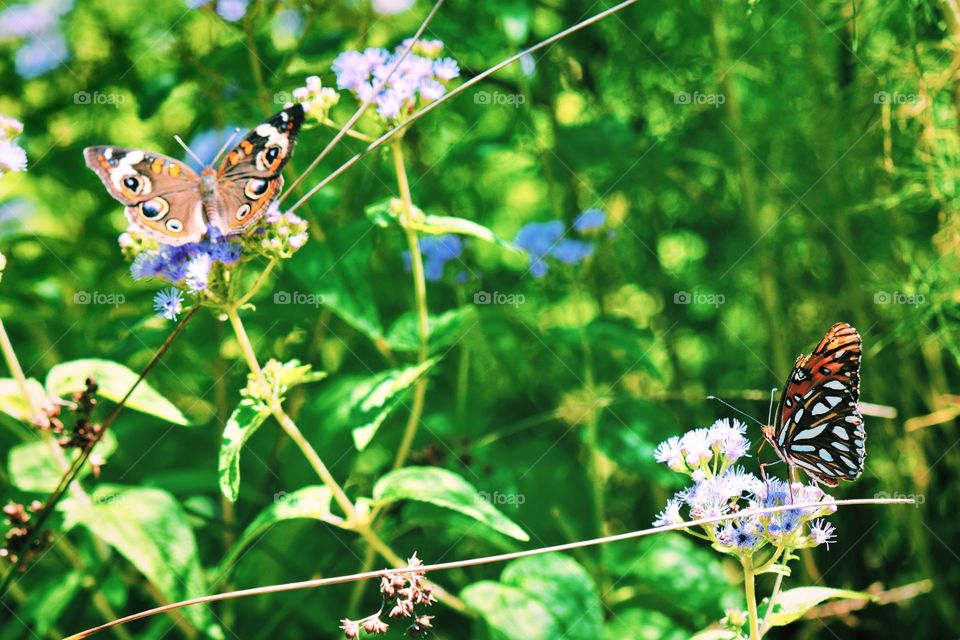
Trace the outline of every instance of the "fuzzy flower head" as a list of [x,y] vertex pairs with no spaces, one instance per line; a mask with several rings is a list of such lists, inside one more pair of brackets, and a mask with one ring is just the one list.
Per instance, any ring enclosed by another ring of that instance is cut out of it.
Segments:
[[171,287],[167,289],[161,290],[155,295],[154,302],[154,308],[158,316],[174,322],[183,310],[183,293],[175,288]]
[[25,150],[13,140],[23,132],[23,124],[12,118],[7,117],[0,114],[0,176],[10,171],[25,171],[27,167],[27,156]]
[[[363,51],[346,51],[337,56],[332,65],[340,89],[350,91],[361,102],[371,101],[377,113],[389,126],[402,121],[415,110],[442,97],[446,92],[446,85],[460,74],[459,66],[452,58],[440,58],[444,46],[440,40],[423,40],[416,42],[408,39],[392,52],[379,48],[369,48]],[[403,58],[403,53],[412,45],[410,52]]]

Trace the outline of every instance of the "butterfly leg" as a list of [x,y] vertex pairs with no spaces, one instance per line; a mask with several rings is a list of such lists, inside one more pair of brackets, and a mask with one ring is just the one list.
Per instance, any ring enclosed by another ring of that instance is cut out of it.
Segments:
[[760,464],[760,470],[761,476],[765,486],[766,492],[769,493],[769,485],[765,471],[765,468],[782,462],[783,461],[778,459],[772,462]]

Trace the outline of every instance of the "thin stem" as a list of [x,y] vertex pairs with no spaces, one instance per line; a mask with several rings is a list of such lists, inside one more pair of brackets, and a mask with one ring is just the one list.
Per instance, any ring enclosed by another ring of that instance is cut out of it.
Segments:
[[778,596],[783,580],[784,575],[782,572],[778,572],[775,582],[760,629],[761,636],[769,630],[769,623],[775,604],[776,597]]
[[[407,242],[411,258],[411,269],[414,285],[418,325],[418,333],[420,341],[417,364],[422,365],[429,356],[429,323],[425,277],[422,254],[420,250],[418,232],[408,226],[404,225]],[[398,448],[393,465],[394,469],[402,467],[410,453],[423,412],[427,387],[427,376],[421,376],[415,384],[411,409],[401,442]],[[396,137],[391,145],[393,160],[403,207],[402,220],[407,221],[413,214],[412,198],[405,166],[402,144],[402,137]]]
[[[573,550],[585,547],[612,543],[734,519],[746,518],[797,509],[822,507],[824,503],[811,502],[803,504],[785,505],[745,511],[598,538],[498,555],[421,566],[416,569],[425,573],[508,561],[519,558]],[[79,640],[89,637],[102,630],[183,607],[235,598],[276,593],[313,588],[381,577],[410,571],[406,566],[398,568],[254,588],[200,597],[136,613],[100,626],[72,635],[64,640]],[[835,506],[915,504],[915,500],[908,498],[862,499],[838,500],[830,504]]]
[[[504,60],[460,85],[439,99],[430,103],[382,135],[360,152],[356,154],[312,188],[288,210],[292,212],[301,206],[317,192],[369,153],[380,146],[411,125],[416,121],[442,104],[463,92],[468,88],[478,83],[527,55],[544,48],[584,28],[616,13],[637,2],[639,0],[625,0],[625,1],[580,22]],[[326,148],[321,155],[326,153]]]
[[[369,143],[375,140],[373,137],[353,129],[346,129],[346,135],[353,138]],[[341,129],[341,126],[328,117],[321,121],[321,124],[336,129]]]
[[14,349],[1,319],[0,321],[0,349],[10,371],[12,376],[16,380],[29,412],[31,422],[39,417],[41,413],[40,407],[36,406],[30,393],[26,378],[18,360]]
[[[291,440],[297,445],[311,466],[327,487],[346,516],[348,528],[361,536],[370,547],[396,567],[406,567],[407,563],[382,540],[371,527],[369,522],[360,518],[354,505],[343,489],[333,476],[318,454],[293,421],[280,406],[273,406],[270,412]],[[257,377],[260,384],[266,387],[267,382],[248,335],[234,305],[223,307],[235,334],[248,367]],[[434,591],[438,599],[455,610],[466,613],[468,609],[463,602],[434,583]]]
[[240,298],[235,304],[236,307],[241,307],[250,300],[266,281],[276,264],[276,259],[271,259],[248,292]]
[[744,556],[741,560],[744,576],[744,592],[749,618],[750,640],[760,640],[760,636],[758,624],[758,616],[755,589],[755,579],[754,570],[752,564],[752,556]]

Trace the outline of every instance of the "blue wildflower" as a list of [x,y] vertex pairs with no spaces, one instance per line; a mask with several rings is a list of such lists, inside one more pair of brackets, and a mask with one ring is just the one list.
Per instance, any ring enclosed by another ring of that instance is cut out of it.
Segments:
[[176,288],[170,287],[170,288],[158,291],[154,298],[154,307],[158,317],[162,317],[172,321],[176,320],[183,309],[183,293]]
[[602,211],[598,209],[589,209],[582,212],[575,220],[573,226],[577,231],[581,233],[593,230],[598,229],[604,226],[606,219],[606,214]]
[[[419,243],[424,265],[424,276],[426,280],[435,282],[442,279],[446,263],[461,256],[463,247],[460,237],[451,233],[438,236],[427,236],[420,239]],[[411,258],[409,252],[405,251],[402,256],[405,268],[408,272],[411,268]]]
[[215,4],[215,10],[221,18],[230,22],[236,22],[243,18],[247,10],[249,0],[186,0],[186,5],[192,9],[197,9],[208,5]]
[[15,55],[15,69],[20,76],[28,79],[36,77],[53,69],[65,61],[69,56],[66,40],[58,29],[61,16],[71,10],[73,6],[72,0],[45,0],[36,2],[20,4],[9,7],[0,13],[0,39],[11,38],[24,38],[24,42]]
[[550,253],[554,257],[561,262],[565,264],[578,264],[593,254],[593,245],[583,241],[574,239],[564,239],[557,243]]
[[525,250],[533,256],[540,257],[546,256],[563,234],[564,230],[562,221],[556,220],[547,222],[535,222],[529,223],[520,228],[514,240],[516,245]]

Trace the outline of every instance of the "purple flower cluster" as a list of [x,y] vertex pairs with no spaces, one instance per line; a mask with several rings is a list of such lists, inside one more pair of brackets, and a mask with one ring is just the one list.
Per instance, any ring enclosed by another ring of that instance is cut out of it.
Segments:
[[371,100],[381,117],[389,121],[397,121],[412,112],[418,104],[429,103],[442,97],[446,91],[446,83],[460,75],[459,65],[451,58],[438,58],[444,47],[440,40],[427,40],[414,43],[411,50],[391,75],[391,70],[412,41],[407,39],[393,54],[382,48],[369,48],[364,51],[346,51],[337,56],[332,66],[337,78],[338,88],[351,91],[361,101]]
[[20,4],[10,6],[0,13],[0,40],[11,38],[22,39],[22,43],[15,56],[15,69],[20,76],[28,79],[37,77],[57,67],[69,57],[66,39],[59,29],[60,18],[73,8],[73,0],[46,0],[48,1]]
[[[139,252],[131,265],[130,271],[134,279],[158,278],[183,287],[193,294],[199,293],[207,288],[213,266],[217,263],[231,265],[239,261],[242,251],[241,243],[222,237],[217,231],[211,228],[208,236],[199,242],[177,246],[161,245],[156,249],[146,249]],[[121,247],[134,241],[128,232],[120,236]]]
[[281,212],[277,203],[273,202],[269,207],[260,226],[247,236],[245,247],[271,259],[289,258],[305,244],[309,238],[308,231],[308,223],[302,218],[291,212]]
[[[735,463],[747,454],[746,425],[736,420],[722,419],[707,428],[694,429],[680,437],[674,436],[661,443],[653,453],[657,462],[666,463],[671,470],[690,476],[692,484],[674,495],[654,521],[655,527],[683,523],[685,509],[689,519],[700,519],[790,504],[791,487],[780,479],[770,478],[765,482]],[[831,524],[815,519],[835,512],[834,500],[814,484],[806,485],[794,483],[792,491],[797,504],[815,503],[819,506],[785,510],[771,514],[753,515],[702,525],[702,530],[718,549],[731,554],[750,555],[767,545],[794,548],[812,547],[832,542],[835,533]]]
[[[582,239],[565,237],[568,232],[563,222],[559,220],[545,222],[533,222],[521,227],[513,242],[528,253],[530,258],[529,270],[537,278],[543,277],[548,271],[547,259],[551,258],[561,263],[571,265],[579,264],[592,255],[595,247],[593,243]],[[580,234],[586,234],[604,226],[606,219],[605,213],[597,209],[591,209],[581,213],[574,222],[573,229]]]
[[[434,282],[443,280],[445,265],[449,262],[460,257],[463,249],[462,242],[459,236],[452,234],[422,237],[419,241],[419,247],[424,261],[424,276],[426,280]],[[411,268],[411,257],[409,251],[404,251],[403,258],[405,269],[409,272]]]

